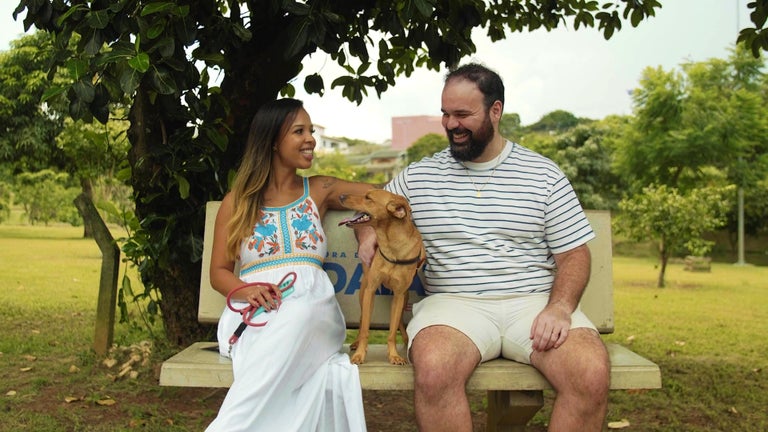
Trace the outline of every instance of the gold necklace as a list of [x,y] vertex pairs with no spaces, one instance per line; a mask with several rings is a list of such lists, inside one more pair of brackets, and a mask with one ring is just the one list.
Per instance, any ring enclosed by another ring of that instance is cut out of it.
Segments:
[[472,184],[474,189],[476,190],[476,197],[482,197],[482,191],[488,184],[493,177],[497,168],[499,164],[500,157],[503,152],[503,148],[502,150],[496,157],[493,169],[490,175],[485,182],[478,188],[469,170],[466,165],[462,164],[463,165]]

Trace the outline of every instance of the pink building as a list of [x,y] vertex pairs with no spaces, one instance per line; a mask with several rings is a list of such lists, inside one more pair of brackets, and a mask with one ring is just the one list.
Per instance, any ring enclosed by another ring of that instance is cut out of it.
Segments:
[[442,119],[441,116],[432,116],[423,115],[419,116],[414,116],[392,117],[392,135],[391,148],[397,150],[405,150],[411,146],[415,141],[427,134],[434,133],[444,135],[445,131],[441,123]]

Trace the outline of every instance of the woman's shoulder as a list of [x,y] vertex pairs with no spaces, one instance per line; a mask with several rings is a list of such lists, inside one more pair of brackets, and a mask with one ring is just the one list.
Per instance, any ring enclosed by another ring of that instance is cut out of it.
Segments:
[[220,215],[224,214],[225,215],[230,215],[234,206],[234,196],[232,192],[228,192],[222,199],[219,207],[218,214]]

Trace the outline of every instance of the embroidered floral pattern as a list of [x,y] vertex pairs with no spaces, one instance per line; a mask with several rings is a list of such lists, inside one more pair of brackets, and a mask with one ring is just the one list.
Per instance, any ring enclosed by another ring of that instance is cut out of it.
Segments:
[[249,240],[247,246],[249,250],[255,250],[259,257],[274,255],[280,253],[281,249],[277,215],[269,212],[263,212],[262,219],[254,228],[253,234]]
[[319,215],[315,209],[312,201],[308,199],[299,205],[291,209],[291,227],[293,228],[294,248],[301,250],[318,250],[318,244],[324,240],[322,235],[316,223],[319,219]]
[[[323,233],[318,224],[320,219],[319,215],[311,199],[306,199],[296,206],[274,212],[264,212],[260,223],[255,226],[252,235],[248,240],[247,245],[248,249],[257,253],[259,258],[277,255],[282,253],[289,254],[294,252],[299,253],[309,251],[317,251],[320,243],[324,241]],[[284,224],[281,230],[280,220],[281,214],[287,219],[290,227],[290,237],[283,230],[289,227]],[[291,245],[296,250],[291,250]]]

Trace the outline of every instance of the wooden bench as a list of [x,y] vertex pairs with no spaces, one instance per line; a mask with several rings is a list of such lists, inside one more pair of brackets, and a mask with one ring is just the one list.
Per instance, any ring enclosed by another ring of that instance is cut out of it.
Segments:
[[[525,425],[544,404],[543,391],[552,387],[533,367],[503,359],[497,359],[479,365],[467,385],[468,390],[486,390],[488,402],[486,431],[524,430]],[[331,211],[325,216],[324,225],[329,242],[328,253],[324,266],[334,284],[339,302],[345,316],[348,328],[355,329],[359,326],[360,311],[357,294],[362,276],[362,268],[356,255],[357,245],[352,230],[337,225],[349,212]],[[591,279],[583,297],[581,307],[603,334],[612,333],[614,328],[612,288],[612,253],[610,223],[610,213],[603,211],[586,211],[597,237],[589,243],[592,255]],[[160,386],[229,387],[233,379],[230,360],[219,356],[216,342],[197,342],[164,362],[161,369]],[[611,362],[611,389],[653,389],[661,387],[661,376],[659,366],[618,344],[607,344]],[[364,390],[413,390],[413,374],[411,366],[396,366],[388,363],[385,344],[371,344],[365,364],[359,366],[360,380]],[[212,289],[209,282],[209,268],[214,220],[220,202],[209,202],[207,206],[198,319],[206,323],[216,323],[225,305],[224,297]],[[390,295],[384,292],[376,297],[372,327],[386,329],[388,325]],[[420,280],[415,278],[410,290],[409,306],[416,302],[424,295]],[[409,319],[411,315],[408,308],[404,319]]]

